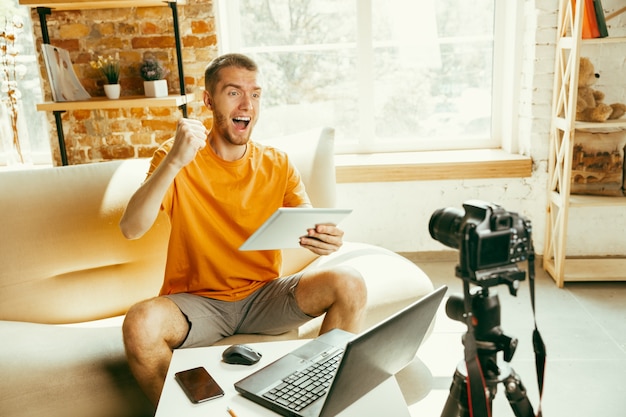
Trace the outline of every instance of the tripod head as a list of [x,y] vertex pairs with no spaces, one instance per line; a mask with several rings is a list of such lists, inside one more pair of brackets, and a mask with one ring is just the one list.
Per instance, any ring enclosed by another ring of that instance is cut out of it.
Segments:
[[456,276],[461,278],[467,281],[481,286],[484,290],[488,292],[488,288],[494,286],[501,284],[507,285],[510,294],[516,297],[519,286],[519,282],[524,280],[526,274],[515,265],[508,265],[491,269],[478,271],[474,271],[471,275],[459,265],[456,268]]
[[[488,287],[474,287],[470,292],[472,311],[472,324],[474,331],[478,351],[496,353],[502,350],[504,359],[507,363],[511,361],[518,344],[518,340],[505,334],[500,327],[501,321],[501,310],[499,298],[496,291],[490,292]],[[466,318],[464,298],[457,295],[451,295],[446,304],[446,314],[452,319],[466,324]]]

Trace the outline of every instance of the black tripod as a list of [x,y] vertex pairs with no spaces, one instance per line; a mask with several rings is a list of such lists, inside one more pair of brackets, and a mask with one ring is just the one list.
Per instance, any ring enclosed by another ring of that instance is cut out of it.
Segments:
[[[505,390],[505,394],[516,417],[534,417],[534,412],[520,378],[509,364],[517,346],[517,339],[505,335],[500,328],[500,305],[497,293],[490,294],[487,287],[476,287],[470,294],[468,281],[463,281],[466,288],[466,296],[470,296],[473,315],[472,320],[475,334],[477,354],[488,394],[488,408],[492,409],[492,403],[497,391],[497,383],[503,383]],[[468,373],[465,361],[461,361],[454,374],[448,398],[440,417],[468,417],[472,415],[468,405],[468,394],[466,381]],[[460,297],[451,296],[446,305],[446,313],[452,319],[466,323],[465,300]],[[497,355],[502,350],[504,362],[498,360]],[[463,337],[463,344],[466,345],[467,333]],[[510,286],[511,292],[515,290]]]

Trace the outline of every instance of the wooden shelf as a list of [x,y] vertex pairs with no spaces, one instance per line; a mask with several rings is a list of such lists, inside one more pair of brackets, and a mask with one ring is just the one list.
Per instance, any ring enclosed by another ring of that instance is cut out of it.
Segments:
[[[602,258],[565,258],[564,282],[570,282],[610,281],[626,281],[626,258],[600,257]],[[543,268],[553,277],[557,275],[553,260],[544,260]]]
[[602,196],[580,195],[570,195],[569,201],[570,207],[626,207],[626,197],[620,196]]
[[586,122],[576,121],[574,124],[575,129],[583,130],[582,129],[602,131],[601,130],[605,129],[626,129],[626,119],[621,118],[623,119],[609,120],[600,123],[596,122]]
[[71,10],[94,9],[124,8],[137,7],[158,7],[165,6],[169,3],[175,3],[179,5],[183,5],[187,2],[183,0],[110,0],[99,1],[95,0],[76,0],[72,1],[68,0],[19,0],[19,4],[33,8],[38,7],[45,7],[57,10]]
[[583,130],[597,133],[618,131],[626,129],[626,118],[597,123],[576,121],[576,96],[581,45],[626,45],[626,37],[612,37],[592,39],[581,39],[584,2],[573,2],[569,0],[559,0],[558,33],[572,35],[561,36],[557,43],[552,109],[552,122],[550,138],[548,172],[548,199],[544,245],[543,264],[545,270],[551,275],[558,287],[563,287],[565,282],[576,281],[626,281],[626,257],[611,257],[581,256],[574,259],[566,256],[569,222],[580,221],[570,209],[590,207],[597,209],[626,207],[626,197],[579,195],[571,195],[570,190],[572,171],[572,152],[576,143],[576,133]]
[[[574,121],[573,129],[584,130],[594,130],[600,132],[603,130],[609,130],[626,129],[626,118],[620,118],[622,119],[609,120],[602,122],[590,122]],[[563,131],[567,129],[568,122],[565,118],[561,117],[555,117],[555,124],[557,128]]]
[[122,97],[119,99],[109,99],[105,97],[94,97],[89,100],[79,101],[57,102],[46,102],[37,104],[37,111],[59,111],[82,110],[112,109],[121,108],[154,107],[178,107],[192,102],[195,99],[193,94],[185,95],[170,95],[165,97],[153,98],[142,96],[134,96]]
[[[569,199],[569,207],[626,207],[626,197],[622,196],[605,196],[583,195],[578,195],[570,194]],[[558,207],[562,207],[563,197],[556,191],[551,192],[551,202]]]
[[[603,38],[583,39],[581,41],[582,45],[601,44],[620,44],[626,42],[626,37],[609,37],[611,36]],[[569,36],[560,38],[558,42],[558,46],[563,49],[572,49],[575,45],[575,39]]]

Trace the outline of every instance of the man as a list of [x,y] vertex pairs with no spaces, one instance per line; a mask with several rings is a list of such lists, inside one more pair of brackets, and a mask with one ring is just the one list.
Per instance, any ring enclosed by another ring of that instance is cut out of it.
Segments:
[[[205,74],[204,104],[213,112],[213,126],[209,132],[198,120],[183,119],[179,122],[173,143],[167,143],[155,153],[148,178],[132,197],[120,222],[123,234],[130,239],[141,237],[151,226],[162,209],[170,216],[171,230],[164,282],[159,296],[136,304],[128,311],[123,327],[124,341],[131,370],[153,404],[157,405],[174,348],[210,345],[222,338],[237,333],[279,334],[325,313],[321,333],[337,328],[357,333],[361,323],[366,300],[366,289],[361,275],[351,268],[319,269],[278,279],[281,259],[280,251],[259,251],[241,252],[236,249],[279,206],[306,207],[311,205],[299,175],[283,152],[250,141],[252,130],[259,116],[261,95],[257,65],[244,55],[228,54],[217,58],[208,65]],[[332,225],[317,225],[301,238],[300,245],[319,255],[334,253],[342,244],[343,231]]]

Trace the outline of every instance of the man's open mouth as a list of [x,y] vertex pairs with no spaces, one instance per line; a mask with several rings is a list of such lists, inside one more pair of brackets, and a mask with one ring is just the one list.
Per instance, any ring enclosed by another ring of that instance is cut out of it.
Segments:
[[236,117],[232,119],[234,124],[237,129],[242,130],[246,129],[249,124],[252,118],[248,117]]

